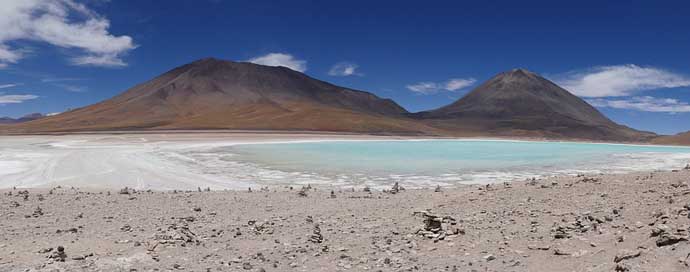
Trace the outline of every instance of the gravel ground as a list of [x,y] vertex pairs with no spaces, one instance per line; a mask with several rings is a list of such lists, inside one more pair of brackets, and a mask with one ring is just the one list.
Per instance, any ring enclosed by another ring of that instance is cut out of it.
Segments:
[[387,191],[369,191],[365,188],[342,189],[320,188],[255,188],[251,191],[144,191],[124,190],[100,191],[60,187],[49,189],[12,189],[0,191],[0,271],[381,271],[690,271],[690,243],[688,237],[690,222],[690,169],[670,172],[564,177],[482,186],[412,190],[397,187]]

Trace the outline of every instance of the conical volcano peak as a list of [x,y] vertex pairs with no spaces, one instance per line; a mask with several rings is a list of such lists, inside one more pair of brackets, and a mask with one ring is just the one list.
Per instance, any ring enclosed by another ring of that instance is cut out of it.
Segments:
[[493,79],[502,80],[512,80],[519,79],[526,80],[524,79],[531,80],[536,80],[543,79],[542,77],[535,73],[523,68],[517,68],[499,74]]

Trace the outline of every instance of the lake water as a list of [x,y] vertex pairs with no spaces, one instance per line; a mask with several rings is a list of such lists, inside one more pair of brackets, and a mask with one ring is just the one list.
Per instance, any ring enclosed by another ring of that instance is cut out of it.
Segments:
[[581,173],[620,173],[640,171],[680,169],[690,162],[690,148],[678,147],[575,143],[477,140],[446,140],[324,141],[294,142],[299,139],[285,139],[286,143],[261,143],[220,138],[208,139],[198,136],[192,140],[153,136],[148,138],[131,136],[94,136],[43,137],[4,137],[0,142],[0,188],[63,186],[121,188],[125,186],[141,189],[192,189],[210,187],[216,189],[237,189],[244,190],[248,187],[309,184],[342,187],[367,185],[376,189],[388,188],[395,182],[400,182],[407,187],[427,187],[475,183],[493,183],[556,175],[569,175]]
[[252,180],[265,184],[286,183],[349,185],[368,185],[374,187],[387,187],[393,182],[401,182],[409,186],[416,187],[470,183],[488,183],[518,180],[535,177],[584,173],[621,173],[639,171],[679,169],[690,162],[690,148],[680,147],[579,143],[474,140],[421,140],[417,141],[337,141],[239,145],[215,148],[211,150],[186,152],[184,156],[189,156],[204,163],[208,169],[226,173],[222,168],[233,169],[233,178]]

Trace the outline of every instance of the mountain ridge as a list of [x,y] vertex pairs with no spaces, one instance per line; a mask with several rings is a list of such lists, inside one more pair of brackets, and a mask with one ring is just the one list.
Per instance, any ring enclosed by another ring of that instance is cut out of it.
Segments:
[[202,129],[314,131],[444,136],[480,136],[558,138],[613,141],[644,141],[654,137],[653,133],[637,131],[613,122],[589,104],[541,76],[523,69],[516,69],[498,74],[453,103],[430,111],[411,113],[390,99],[381,98],[368,92],[337,86],[285,67],[273,67],[244,62],[225,61],[212,58],[204,58],[172,69],[148,81],[139,84],[109,99],[64,113],[17,125],[4,126],[3,130],[15,133],[126,130],[159,130]]

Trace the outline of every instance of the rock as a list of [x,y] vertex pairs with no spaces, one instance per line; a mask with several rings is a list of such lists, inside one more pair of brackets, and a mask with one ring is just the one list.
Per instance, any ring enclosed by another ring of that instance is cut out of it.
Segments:
[[641,251],[639,250],[634,251],[630,250],[621,250],[614,258],[614,262],[617,263],[621,262],[621,261],[635,258],[639,257],[641,255]]
[[336,198],[336,195],[334,191],[332,190],[330,194],[330,198]]
[[497,258],[493,255],[490,254],[483,257],[487,262],[489,262],[494,260]]
[[309,188],[307,187],[302,187],[302,189],[298,192],[298,196],[303,197],[307,197],[308,195]]
[[437,185],[434,191],[434,192],[438,192],[436,193],[441,192],[442,192],[442,189],[440,185]]
[[250,270],[254,267],[248,262],[244,262],[242,266],[244,270]]
[[58,246],[56,251],[55,251],[48,256],[49,259],[60,262],[65,262],[67,256],[65,252],[65,250],[63,246]]
[[656,245],[659,247],[667,246],[672,245],[678,243],[682,241],[688,241],[688,237],[686,236],[676,235],[668,233],[662,233],[656,241]]
[[573,253],[564,250],[560,248],[555,248],[554,251],[554,255],[562,256],[566,256],[573,255]]
[[652,231],[651,237],[657,237],[656,244],[659,247],[667,246],[675,244],[684,241],[688,241],[688,236],[679,233],[686,230],[677,229],[679,230],[675,233],[671,233],[669,227],[663,224],[656,226]]
[[119,229],[124,232],[129,232],[133,231],[133,228],[129,225],[126,224]]
[[533,250],[547,250],[551,249],[551,246],[547,245],[528,245],[528,249]]
[[684,169],[685,170],[690,170],[690,164],[687,164]]
[[39,205],[34,211],[32,214],[32,216],[37,218],[38,217],[42,216],[44,214],[43,211]]
[[632,271],[632,269],[630,265],[623,263],[618,263],[615,268],[614,271],[619,272],[625,272]]
[[555,230],[553,230],[555,239],[564,239],[571,238],[570,230],[566,227],[562,226],[558,226]]

